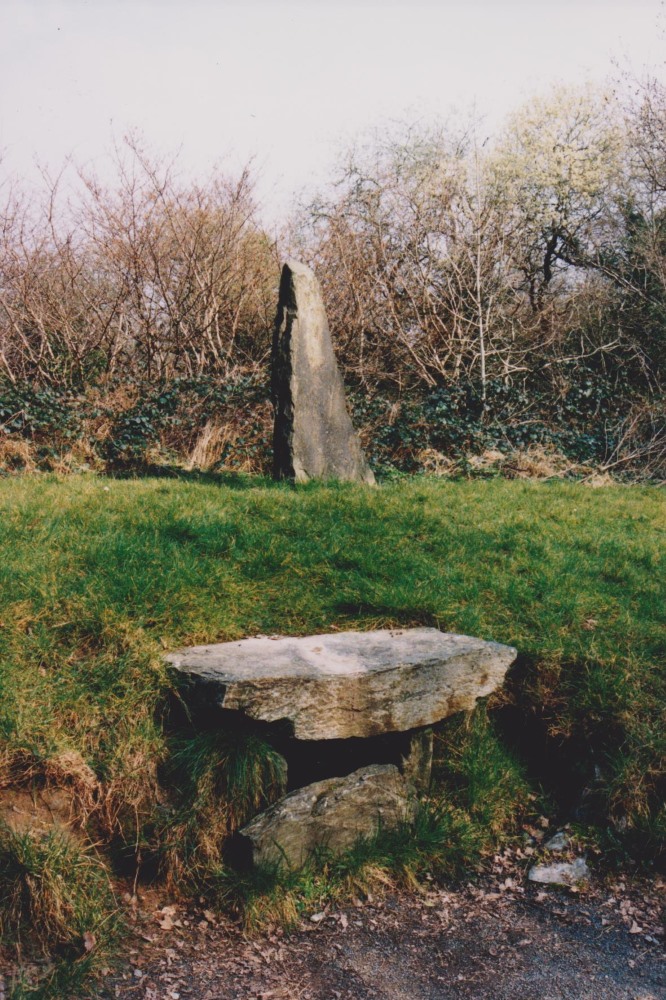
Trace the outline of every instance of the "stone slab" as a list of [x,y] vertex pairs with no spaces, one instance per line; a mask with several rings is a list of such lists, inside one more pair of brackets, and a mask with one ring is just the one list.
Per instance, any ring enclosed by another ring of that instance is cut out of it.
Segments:
[[407,782],[395,765],[369,765],[345,777],[331,778],[311,784],[288,794],[241,829],[237,835],[239,843],[244,846],[253,864],[283,863],[292,868],[301,866],[315,849],[323,847],[336,854],[350,847],[361,837],[372,837],[380,827],[388,829],[414,818],[415,801]]
[[266,722],[289,721],[298,740],[319,740],[374,736],[384,733],[405,731],[429,726],[452,714],[473,709],[477,701],[497,689],[517,654],[512,647],[428,628],[417,629],[335,633],[304,637],[252,638],[219,644],[193,647],[172,653],[165,658],[209,703]]

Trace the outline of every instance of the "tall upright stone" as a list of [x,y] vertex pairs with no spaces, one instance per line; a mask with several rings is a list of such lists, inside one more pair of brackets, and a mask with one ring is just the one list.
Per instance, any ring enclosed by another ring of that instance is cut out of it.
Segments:
[[315,479],[332,479],[374,483],[374,476],[367,463],[347,410],[343,384],[334,353],[319,284],[313,272],[307,266],[289,259],[282,271],[272,353],[272,389],[275,412],[274,437],[274,477],[304,481]]

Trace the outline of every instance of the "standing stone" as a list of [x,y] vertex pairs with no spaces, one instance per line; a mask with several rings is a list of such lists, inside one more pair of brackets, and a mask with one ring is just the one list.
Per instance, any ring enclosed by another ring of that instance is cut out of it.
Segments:
[[291,260],[283,266],[272,349],[272,389],[275,412],[274,437],[274,476],[302,482],[311,479],[331,479],[374,483],[374,476],[367,463],[347,410],[343,384],[334,353],[318,281],[312,271],[301,263]]

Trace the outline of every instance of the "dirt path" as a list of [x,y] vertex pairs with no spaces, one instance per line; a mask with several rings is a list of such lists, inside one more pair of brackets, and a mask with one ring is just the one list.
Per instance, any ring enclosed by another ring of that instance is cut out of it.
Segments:
[[666,962],[663,921],[664,884],[658,880],[619,880],[581,892],[539,887],[509,876],[500,864],[497,873],[453,890],[434,889],[424,894],[392,893],[310,917],[290,935],[277,930],[249,938],[231,924],[217,922],[204,908],[186,911],[156,902],[135,907],[136,934],[123,972],[108,976],[95,1000],[360,1000],[591,1000],[666,1000]]

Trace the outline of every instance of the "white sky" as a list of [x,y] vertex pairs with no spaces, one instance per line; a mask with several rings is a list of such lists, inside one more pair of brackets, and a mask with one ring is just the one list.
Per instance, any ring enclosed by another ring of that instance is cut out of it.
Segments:
[[252,156],[261,176],[259,191],[268,217],[276,218],[286,209],[294,191],[326,181],[338,150],[358,132],[392,118],[432,118],[474,106],[494,124],[532,95],[554,84],[602,80],[614,72],[613,61],[640,74],[646,67],[662,77],[666,52],[664,0],[441,0],[244,0],[0,0],[0,142],[5,168],[30,177],[36,161],[56,169],[68,155],[103,172],[113,143],[131,129],[138,129],[154,151],[181,151],[182,168],[203,177],[216,161],[234,171]]

